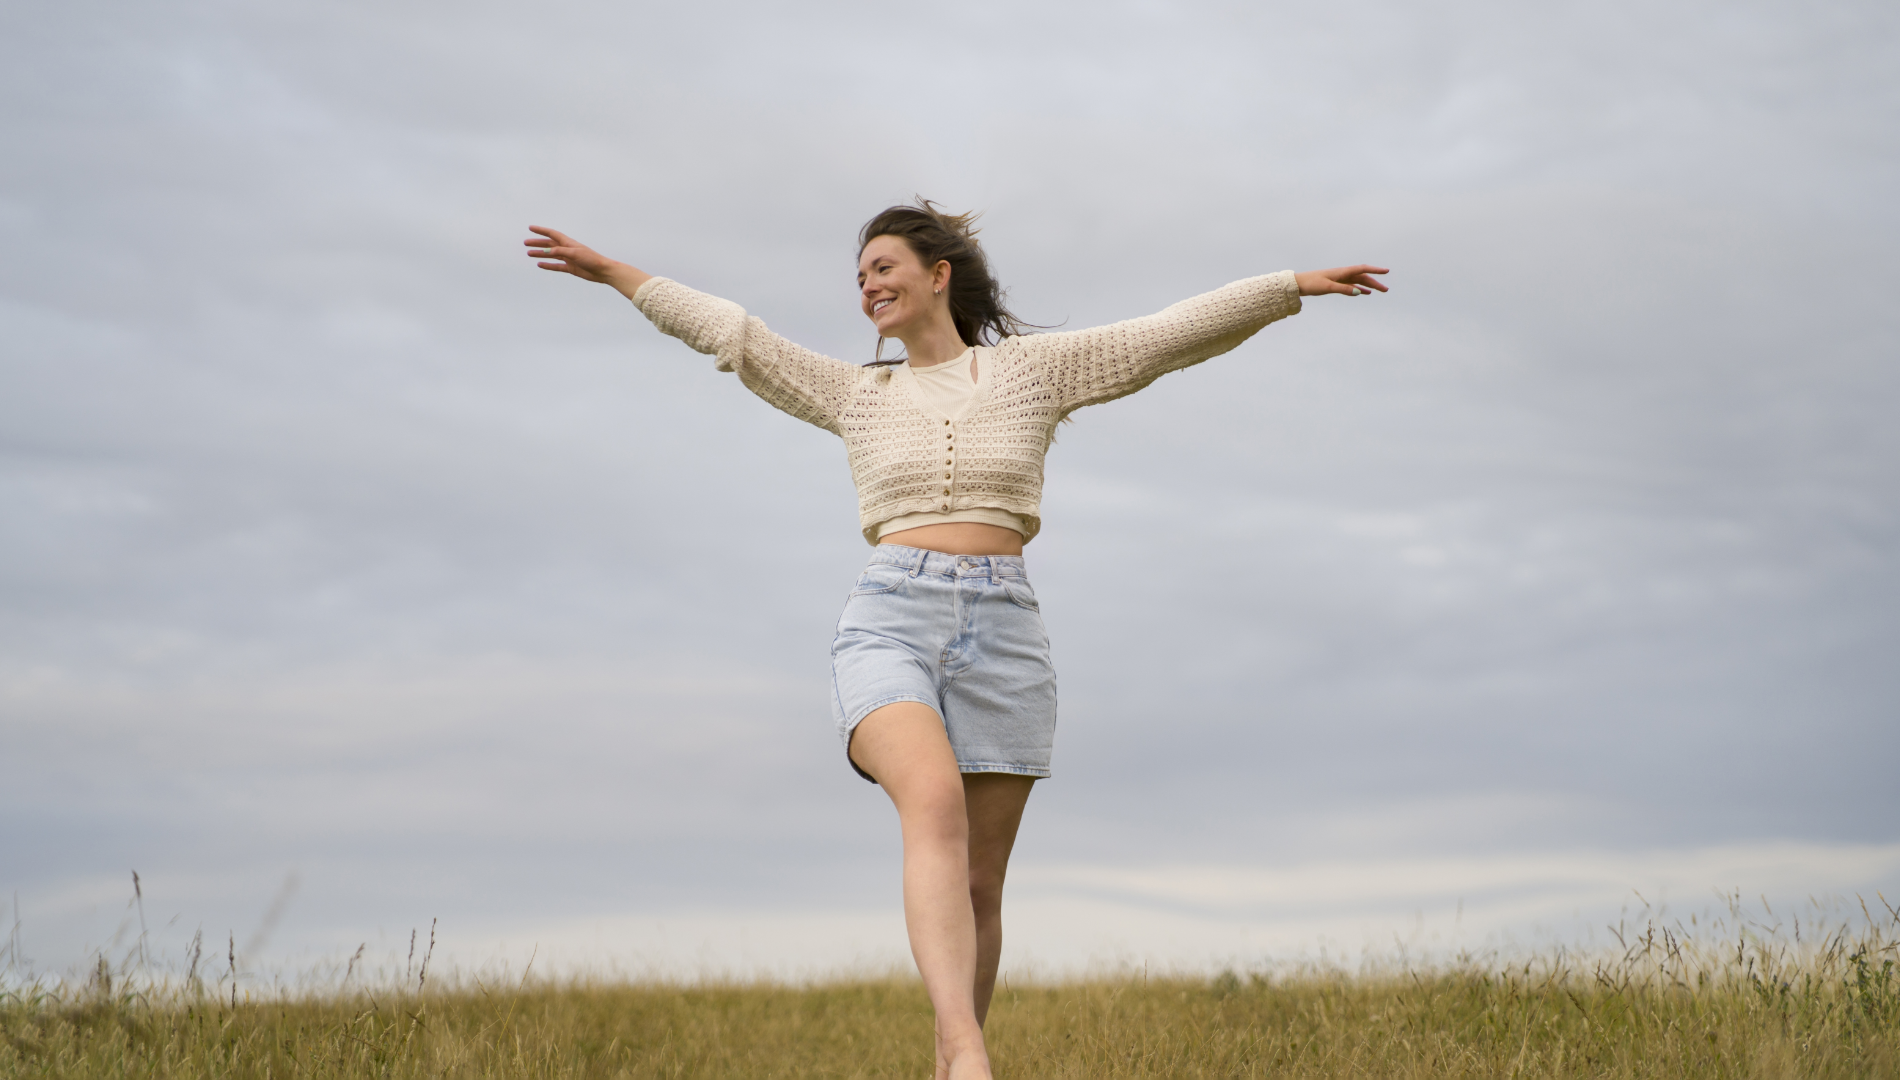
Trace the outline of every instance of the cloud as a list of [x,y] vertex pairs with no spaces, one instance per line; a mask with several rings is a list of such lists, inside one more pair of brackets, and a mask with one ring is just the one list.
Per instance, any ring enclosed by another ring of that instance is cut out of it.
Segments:
[[[1896,582],[1895,316],[1871,273],[1895,233],[1891,15],[1854,3],[1783,12],[1694,4],[1595,8],[1588,17],[1483,4],[1283,11],[1244,5],[971,8],[960,38],[918,13],[727,5],[663,11],[593,5],[199,5],[8,14],[0,123],[23,152],[0,161],[0,231],[17,257],[0,268],[0,727],[12,773],[0,810],[24,832],[3,883],[46,898],[138,869],[201,918],[248,928],[290,870],[305,884],[276,941],[307,943],[449,911],[497,928],[780,896],[844,906],[892,873],[889,809],[844,767],[825,712],[825,648],[846,583],[863,556],[843,454],[830,436],[778,416],[607,293],[529,269],[516,247],[531,220],[739,302],[803,344],[862,360],[872,345],[847,294],[855,226],[913,191],[987,211],[985,238],[1025,317],[1079,327],[1136,315],[1248,273],[1369,258],[1394,266],[1391,296],[1314,304],[1232,354],[1079,417],[1050,456],[1045,533],[1029,551],[1062,671],[1061,751],[1018,849],[1024,866],[1276,865],[1525,851],[1891,842]],[[55,904],[39,957],[75,957],[106,917]],[[1537,813],[1456,810],[1534,796]]]

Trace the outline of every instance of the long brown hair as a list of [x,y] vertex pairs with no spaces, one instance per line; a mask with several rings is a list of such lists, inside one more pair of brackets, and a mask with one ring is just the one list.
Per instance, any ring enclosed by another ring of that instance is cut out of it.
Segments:
[[[945,260],[950,264],[952,274],[948,288],[950,314],[959,337],[967,345],[988,345],[1041,327],[1021,321],[1004,305],[1005,292],[991,274],[985,253],[976,238],[978,231],[973,225],[980,213],[948,214],[920,195],[913,204],[891,206],[877,214],[861,228],[858,238],[860,257],[865,246],[879,236],[894,236],[905,242],[928,269]],[[879,338],[878,352],[880,357],[884,338]],[[877,363],[902,363],[878,359]]]

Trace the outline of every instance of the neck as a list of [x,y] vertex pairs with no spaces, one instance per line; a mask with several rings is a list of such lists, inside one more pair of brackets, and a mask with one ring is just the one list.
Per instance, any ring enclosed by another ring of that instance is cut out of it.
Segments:
[[969,348],[957,334],[951,321],[947,317],[939,321],[933,320],[933,324],[921,333],[900,336],[911,364],[918,367],[928,367],[954,360]]

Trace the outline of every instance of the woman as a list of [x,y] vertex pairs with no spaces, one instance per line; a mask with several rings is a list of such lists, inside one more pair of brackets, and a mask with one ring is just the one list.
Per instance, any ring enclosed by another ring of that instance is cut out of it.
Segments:
[[878,213],[859,233],[860,306],[880,336],[903,342],[905,359],[860,366],[821,356],[778,337],[736,305],[599,255],[556,230],[533,226],[526,245],[540,267],[615,287],[664,332],[680,338],[774,406],[843,437],[858,492],[862,533],[876,549],[845,607],[833,646],[833,710],[850,765],[885,790],[901,817],[905,914],[911,947],[936,1013],[938,1078],[990,1076],[982,1032],[1001,952],[1001,893],[1010,852],[1032,784],[1049,773],[1057,700],[1048,644],[1021,552],[1038,531],[1043,459],[1057,423],[1076,409],[1133,393],[1163,374],[1231,350],[1270,322],[1299,311],[1301,295],[1386,291],[1370,265],[1250,278],[1171,306],[1158,314],[1091,330],[1034,335],[1006,309],[968,215],[949,215],[921,200]]

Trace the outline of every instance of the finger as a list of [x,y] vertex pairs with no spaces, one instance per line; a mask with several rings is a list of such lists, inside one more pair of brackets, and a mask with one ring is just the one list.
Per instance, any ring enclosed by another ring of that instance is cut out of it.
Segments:
[[[559,230],[547,227],[530,225],[528,230],[548,239],[537,242],[543,245],[574,247],[581,246]],[[526,241],[533,244],[535,241]]]
[[592,253],[590,249],[570,242],[556,243],[549,241],[543,241],[533,249],[539,253],[552,257],[572,260],[584,258]]
[[1374,291],[1385,292],[1390,290],[1373,275],[1390,272],[1385,268],[1362,263],[1351,267],[1342,267],[1326,272],[1326,276],[1342,287],[1335,291],[1356,296],[1370,293]]

